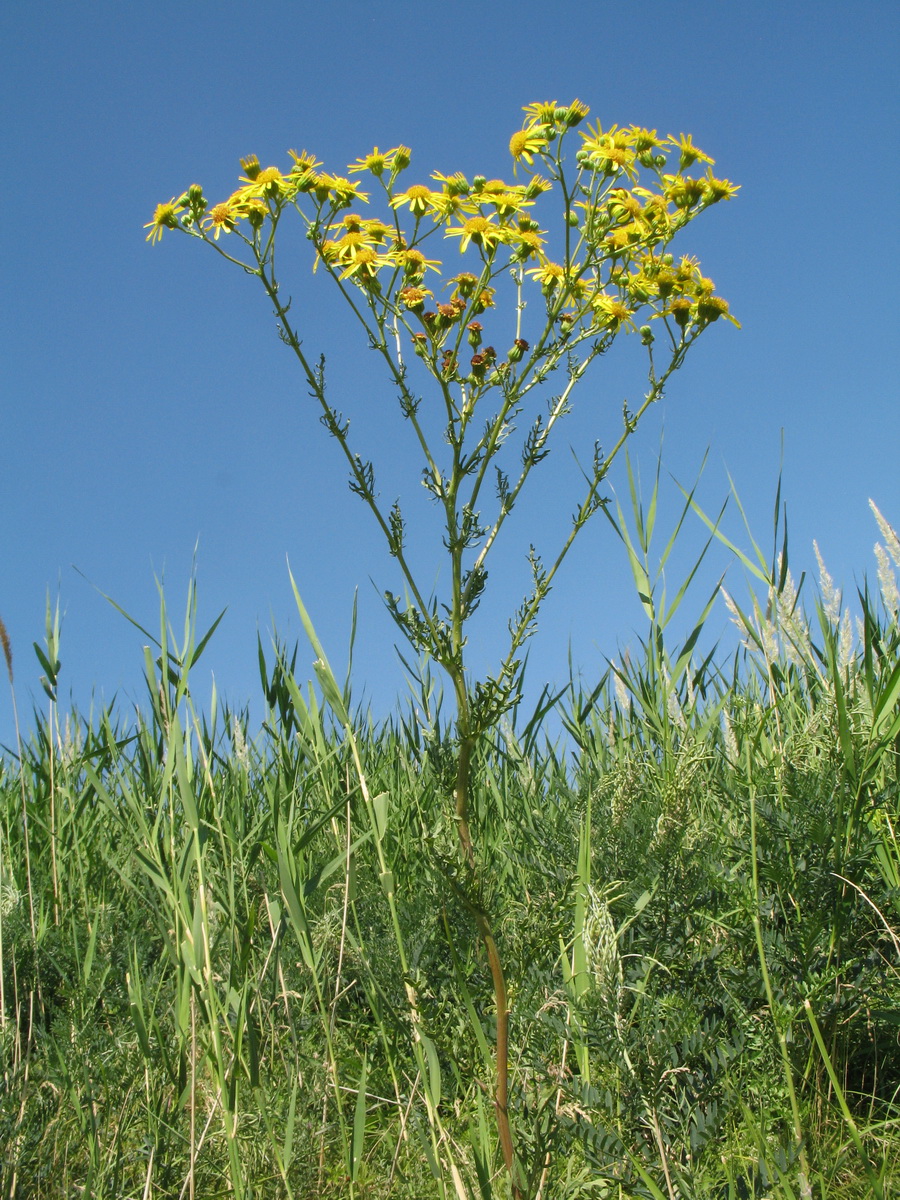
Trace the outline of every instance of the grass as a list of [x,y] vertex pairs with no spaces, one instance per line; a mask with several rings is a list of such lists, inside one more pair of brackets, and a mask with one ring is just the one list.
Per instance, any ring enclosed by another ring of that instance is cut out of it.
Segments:
[[[193,586],[181,638],[173,637],[163,601],[156,651],[146,653],[147,705],[140,715],[58,713],[58,627],[51,613],[41,658],[47,702],[28,742],[0,762],[0,1194],[4,1197],[442,1197],[501,1198],[511,1191],[492,1111],[496,1009],[490,967],[460,870],[452,803],[456,751],[427,662],[418,666],[419,702],[378,725],[353,707],[318,644],[314,684],[297,675],[297,650],[259,647],[267,719],[255,734],[243,713],[194,705],[190,675],[209,638],[198,634]],[[746,602],[726,597],[744,644],[728,659],[697,651],[717,588],[680,644],[670,634],[688,588],[666,596],[661,572],[693,497],[655,563],[656,488],[649,505],[609,514],[626,547],[648,618],[646,640],[587,693],[574,679],[557,704],[567,738],[549,740],[544,709],[499,730],[475,751],[470,809],[510,1003],[510,1118],[517,1150],[515,1186],[531,1200],[583,1197],[715,1198],[888,1197],[900,1195],[900,851],[897,844],[900,631],[894,574],[900,547],[883,519],[878,589],[862,588],[855,630],[825,572],[808,611],[797,596],[785,556],[733,549],[758,584]]]

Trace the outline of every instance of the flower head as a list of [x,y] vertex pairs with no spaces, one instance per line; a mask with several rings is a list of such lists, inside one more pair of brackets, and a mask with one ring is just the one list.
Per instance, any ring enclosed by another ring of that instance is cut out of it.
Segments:
[[237,216],[230,201],[214,205],[202,222],[203,228],[213,231],[214,240],[218,240],[221,232],[229,233],[234,230]]
[[370,154],[357,160],[352,164],[348,166],[348,173],[356,173],[368,171],[377,177],[381,176],[386,168],[389,154],[381,153],[377,145]]
[[315,176],[313,187],[316,198],[321,204],[330,199],[335,208],[349,207],[354,200],[368,201],[368,195],[360,190],[359,184],[338,176],[327,173],[323,173]]
[[715,203],[723,199],[730,200],[740,189],[739,185],[734,185],[730,181],[717,179],[712,174],[712,170],[708,169],[707,176],[703,181],[705,192],[704,198],[707,204]]
[[338,253],[341,261],[349,261],[347,265],[339,277],[344,280],[355,276],[358,283],[371,284],[375,279],[379,267],[384,265],[384,260],[379,258],[375,250],[365,245],[357,247],[351,255],[344,256],[341,252],[341,246],[338,242]]
[[390,261],[396,265],[402,268],[405,278],[412,280],[421,280],[428,268],[438,272],[441,264],[439,260],[427,260],[420,250],[413,248],[396,248],[390,252]]
[[398,193],[393,196],[390,203],[393,208],[400,208],[407,204],[411,213],[420,216],[430,210],[435,211],[444,199],[444,194],[436,192],[425,185],[412,185],[404,192]]
[[633,328],[632,311],[622,300],[604,294],[600,294],[593,298],[591,302],[597,323],[605,328],[616,330],[623,324],[627,324]]
[[704,153],[693,144],[691,135],[681,134],[677,139],[673,136],[669,136],[668,143],[680,151],[680,161],[679,168],[683,171],[697,161],[701,161],[713,165],[715,160]]
[[376,145],[371,153],[359,159],[348,167],[349,173],[358,173],[367,171],[377,177],[382,176],[386,170],[395,175],[408,166],[411,158],[411,152],[407,147],[399,146],[382,153]]
[[459,172],[449,176],[445,175],[440,172],[433,172],[431,177],[443,185],[445,195],[454,196],[454,197],[467,195],[471,190],[471,186],[463,174]]
[[509,143],[509,149],[514,161],[514,171],[521,160],[525,161],[529,166],[533,164],[534,155],[540,153],[546,146],[548,141],[546,126],[541,124],[520,130],[513,134]]
[[240,178],[246,186],[235,193],[235,198],[243,199],[269,197],[277,196],[281,192],[287,190],[287,182],[279,169],[274,167],[261,168],[258,159],[254,156],[241,160],[242,166],[245,165],[246,175]]
[[490,252],[505,238],[505,230],[494,223],[491,218],[478,215],[468,219],[459,227],[451,227],[446,230],[445,236],[457,236],[461,238],[460,249],[464,253],[471,241]]
[[401,289],[399,293],[399,297],[401,301],[407,309],[418,312],[422,310],[426,298],[434,294],[427,289],[410,285]]
[[143,227],[151,229],[145,240],[155,243],[161,239],[164,229],[174,229],[178,227],[177,213],[174,196],[168,203],[161,203],[156,206],[152,220]]

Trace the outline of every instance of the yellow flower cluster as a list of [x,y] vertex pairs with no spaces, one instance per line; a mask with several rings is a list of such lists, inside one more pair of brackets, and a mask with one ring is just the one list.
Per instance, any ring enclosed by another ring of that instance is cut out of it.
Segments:
[[[319,262],[339,277],[380,296],[382,271],[389,273],[392,310],[422,315],[430,291],[424,285],[427,272],[441,273],[441,262],[422,253],[421,242],[442,227],[444,238],[455,240],[462,255],[474,250],[491,278],[504,265],[531,264],[525,274],[538,284],[552,313],[565,329],[633,327],[635,312],[649,305],[653,316],[670,317],[682,330],[732,316],[691,259],[676,265],[667,248],[675,234],[704,208],[735,195],[736,186],[712,174],[713,161],[685,135],[662,137],[648,128],[588,125],[578,131],[575,178],[566,178],[567,212],[564,262],[552,261],[547,252],[547,233],[531,213],[538,198],[564,177],[559,142],[590,115],[587,106],[576,100],[565,106],[553,101],[526,105],[524,126],[509,139],[514,170],[526,168],[527,183],[433,172],[429,181],[395,186],[412,159],[405,145],[382,151],[377,147],[347,167],[350,175],[368,173],[383,191],[387,206],[385,219],[340,213],[370,200],[357,181],[325,172],[312,154],[292,152],[290,170],[262,166],[255,155],[241,160],[240,186],[228,199],[210,207],[198,185],[155,209],[147,240],[157,242],[166,229],[181,229],[210,241],[235,232],[259,253],[262,227],[289,205],[300,209]],[[452,314],[439,304],[428,336],[477,313],[471,295],[458,285],[454,295],[467,303]],[[686,174],[696,164],[707,167],[703,175]],[[543,166],[550,178],[537,174],[536,163]],[[299,202],[312,204],[312,216]]]

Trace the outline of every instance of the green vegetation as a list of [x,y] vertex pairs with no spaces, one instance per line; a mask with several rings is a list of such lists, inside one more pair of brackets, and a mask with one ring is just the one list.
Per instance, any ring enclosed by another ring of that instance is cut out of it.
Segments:
[[[900,1177],[900,848],[897,841],[900,630],[895,574],[900,544],[882,518],[877,589],[862,588],[855,628],[823,568],[814,604],[801,605],[782,553],[735,552],[759,584],[747,602],[726,597],[745,644],[728,662],[698,649],[717,588],[682,641],[671,645],[674,613],[683,626],[686,585],[665,596],[662,569],[693,502],[689,496],[660,557],[651,545],[660,504],[655,488],[648,504],[608,514],[625,543],[648,618],[646,639],[587,694],[575,680],[558,703],[500,726],[474,748],[469,815],[494,936],[504,963],[510,1017],[509,1116],[517,1155],[510,1175],[492,1111],[497,999],[452,816],[459,745],[426,658],[417,666],[417,702],[380,725],[353,709],[314,637],[315,683],[306,683],[306,655],[279,644],[259,650],[267,719],[254,737],[243,714],[194,703],[190,674],[208,641],[197,629],[192,585],[182,636],[175,638],[162,603],[159,637],[146,655],[147,709],[134,716],[58,712],[59,628],[52,612],[40,657],[49,704],[29,741],[0,764],[0,1193],[4,1197],[472,1197],[537,1197],[760,1198],[897,1196]],[[553,713],[561,714],[566,736],[547,736]]]

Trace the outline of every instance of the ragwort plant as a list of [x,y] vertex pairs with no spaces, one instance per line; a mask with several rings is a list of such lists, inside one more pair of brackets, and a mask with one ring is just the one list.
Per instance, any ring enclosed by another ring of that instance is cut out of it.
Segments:
[[[519,182],[434,172],[427,183],[407,181],[412,152],[404,146],[366,154],[347,168],[353,179],[332,174],[310,153],[292,151],[287,171],[244,157],[239,188],[224,201],[210,205],[198,184],[157,208],[147,228],[154,244],[169,229],[192,236],[258,280],[273,308],[281,339],[295,355],[326,429],[348,462],[351,488],[370,509],[396,567],[405,596],[386,591],[387,609],[416,655],[435,661],[448,677],[455,703],[455,780],[447,825],[455,828],[456,864],[445,863],[448,882],[471,917],[489,964],[496,1009],[493,1092],[497,1132],[513,1196],[525,1194],[508,1108],[508,990],[484,883],[491,859],[472,809],[472,771],[477,748],[519,700],[524,646],[535,630],[538,613],[577,535],[605,502],[602,485],[614,460],[698,338],[720,317],[737,324],[694,258],[671,253],[675,235],[708,207],[735,194],[735,185],[712,174],[713,161],[685,135],[660,137],[654,129],[581,126],[590,110],[577,101],[530,104],[508,145]],[[407,508],[379,497],[374,459],[351,441],[349,420],[326,396],[324,358],[309,357],[282,286],[276,249],[283,220],[298,218],[312,249],[312,267],[336,284],[396,391],[400,418],[421,458],[423,484],[439,507],[450,581],[443,596],[432,595],[408,555]],[[467,626],[487,587],[489,557],[532,472],[546,457],[579,383],[622,333],[633,334],[647,356],[648,388],[639,406],[623,408],[621,433],[610,450],[595,444],[569,530],[552,557],[529,550],[530,590],[509,621],[506,647],[493,674],[474,679],[466,661]],[[551,233],[537,214],[550,196],[562,225]],[[319,675],[328,700],[338,692],[320,654]],[[359,180],[369,178],[379,206],[361,215],[371,198]],[[451,266],[438,257],[441,243],[450,252]]]

